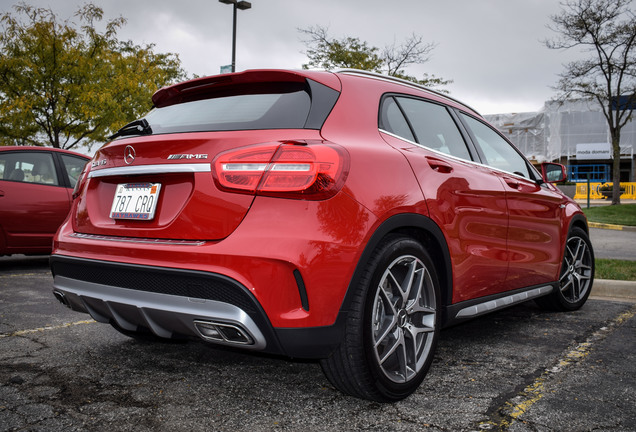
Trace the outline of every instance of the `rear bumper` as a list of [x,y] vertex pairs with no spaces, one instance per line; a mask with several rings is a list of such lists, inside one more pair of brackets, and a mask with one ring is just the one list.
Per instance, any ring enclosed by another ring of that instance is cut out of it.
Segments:
[[207,272],[127,264],[51,255],[51,267],[54,277],[53,289],[55,296],[67,306],[76,311],[90,314],[98,322],[113,323],[125,330],[132,331],[147,329],[162,338],[193,337],[209,342],[246,349],[303,358],[318,358],[327,356],[339,342],[341,333],[336,326],[305,328],[274,328],[256,298],[240,283],[223,275]]

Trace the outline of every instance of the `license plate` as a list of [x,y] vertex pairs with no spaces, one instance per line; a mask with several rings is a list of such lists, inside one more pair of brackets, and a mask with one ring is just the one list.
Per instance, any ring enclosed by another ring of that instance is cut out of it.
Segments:
[[154,217],[161,187],[161,183],[146,183],[134,183],[118,184],[112,204],[110,214],[110,218],[115,219],[145,220],[152,220]]

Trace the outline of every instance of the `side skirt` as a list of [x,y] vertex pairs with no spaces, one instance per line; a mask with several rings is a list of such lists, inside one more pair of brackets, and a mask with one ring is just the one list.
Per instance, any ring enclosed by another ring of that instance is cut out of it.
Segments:
[[556,282],[551,284],[545,284],[502,293],[462,302],[447,306],[443,317],[444,321],[443,326],[447,327],[472,318],[488,313],[522,303],[548,294],[558,287]]

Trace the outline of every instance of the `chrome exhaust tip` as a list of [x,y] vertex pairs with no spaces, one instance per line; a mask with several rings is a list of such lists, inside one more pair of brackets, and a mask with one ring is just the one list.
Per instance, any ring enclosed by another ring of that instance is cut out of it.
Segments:
[[205,340],[219,343],[223,343],[237,345],[254,345],[254,340],[250,335],[248,331],[239,324],[211,321],[195,320],[194,325],[200,337]]
[[62,304],[68,308],[71,308],[71,306],[68,300],[63,292],[56,290],[55,291],[54,289],[53,294],[58,301]]

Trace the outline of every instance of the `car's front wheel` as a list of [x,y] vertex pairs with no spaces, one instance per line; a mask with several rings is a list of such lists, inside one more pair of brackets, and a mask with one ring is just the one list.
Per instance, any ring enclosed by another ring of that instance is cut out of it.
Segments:
[[420,243],[406,236],[391,236],[381,243],[368,262],[354,297],[346,326],[344,339],[339,348],[328,358],[321,361],[324,372],[334,386],[345,393],[358,397],[384,402],[401,400],[414,392],[423,380],[431,364],[440,328],[440,289],[436,273],[429,255]]
[[591,292],[594,275],[594,256],[592,246],[587,233],[580,228],[576,227],[570,231],[567,240],[560,275],[558,287],[549,295],[536,300],[539,306],[549,310],[566,311],[576,310],[583,306]]

